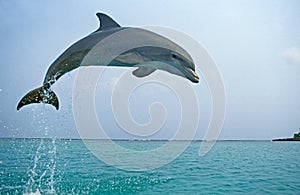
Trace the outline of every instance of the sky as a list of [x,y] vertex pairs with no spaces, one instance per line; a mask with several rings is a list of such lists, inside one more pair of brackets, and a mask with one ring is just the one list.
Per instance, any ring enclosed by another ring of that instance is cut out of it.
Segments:
[[[74,138],[78,137],[72,110],[72,90],[77,71],[66,74],[52,87],[59,98],[61,107],[58,112],[51,107],[38,104],[27,106],[17,112],[16,107],[19,100],[29,91],[41,85],[47,70],[51,63],[65,50],[73,43],[96,30],[99,24],[95,14],[99,12],[107,13],[123,26],[161,26],[173,28],[192,37],[206,49],[215,61],[223,78],[226,94],[226,117],[219,139],[256,139],[263,140],[282,137],[290,137],[300,128],[300,87],[299,83],[300,67],[300,2],[296,0],[241,1],[237,0],[221,1],[212,0],[208,1],[162,1],[158,0],[148,1],[131,0],[127,1],[51,1],[44,2],[37,1],[0,1],[0,43],[1,59],[0,84],[0,137],[57,137]],[[161,139],[170,137],[176,127],[179,115],[176,106],[176,97],[172,96],[169,91],[161,86],[152,85],[132,95],[130,106],[134,118],[142,123],[146,123],[149,119],[147,107],[158,98],[169,112],[163,131],[156,134],[151,138]],[[122,132],[116,123],[109,107],[110,90],[109,85],[125,70],[113,69],[107,71],[101,82],[105,87],[97,87],[97,94],[96,103],[99,118],[103,119],[103,124],[112,138],[131,138],[128,134]],[[197,130],[196,139],[203,139],[209,122],[211,103],[207,86],[203,80],[199,85],[192,85],[198,95],[201,115],[199,126]]]

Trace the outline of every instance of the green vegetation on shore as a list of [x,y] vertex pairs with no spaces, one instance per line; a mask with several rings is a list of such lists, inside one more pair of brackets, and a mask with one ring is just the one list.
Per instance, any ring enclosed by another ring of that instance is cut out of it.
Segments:
[[299,132],[294,134],[294,137],[293,138],[289,138],[277,139],[271,140],[274,141],[300,141],[300,130],[299,128]]

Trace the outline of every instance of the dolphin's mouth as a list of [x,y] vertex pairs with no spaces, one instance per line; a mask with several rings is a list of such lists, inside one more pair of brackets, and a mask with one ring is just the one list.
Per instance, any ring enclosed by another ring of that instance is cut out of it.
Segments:
[[195,83],[199,83],[199,79],[200,81],[199,77],[195,72],[195,71],[190,68],[187,68],[186,71],[188,73],[187,76],[189,77],[187,77],[191,82]]

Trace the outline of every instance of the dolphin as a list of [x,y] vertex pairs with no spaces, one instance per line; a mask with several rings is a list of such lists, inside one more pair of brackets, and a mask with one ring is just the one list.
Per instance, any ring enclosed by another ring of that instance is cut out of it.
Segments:
[[[110,17],[103,13],[96,13],[100,23],[99,28],[87,36],[76,42],[66,50],[50,65],[43,82],[42,86],[27,93],[19,102],[17,106],[17,111],[24,106],[33,103],[43,103],[53,105],[58,111],[59,107],[59,102],[56,94],[52,91],[51,87],[60,77],[69,72],[82,66],[99,66],[132,67],[136,67],[138,68],[131,73],[137,77],[144,77],[159,69],[185,78],[194,83],[199,83],[199,78],[195,72],[195,66],[192,59],[186,51],[178,45],[166,38],[153,32],[142,29],[130,27],[122,27]],[[155,44],[151,45],[144,45],[127,50],[119,54],[117,52],[108,63],[101,61],[101,58],[105,58],[107,51],[112,51],[116,48],[124,47],[125,45],[136,40],[131,40],[132,37],[136,37],[142,40],[149,40]],[[119,40],[115,40],[108,44],[107,48],[96,52],[93,52],[99,43],[101,47],[102,42],[114,34],[125,32],[126,29],[131,36],[131,38],[126,37],[128,33],[120,34],[126,36]]]

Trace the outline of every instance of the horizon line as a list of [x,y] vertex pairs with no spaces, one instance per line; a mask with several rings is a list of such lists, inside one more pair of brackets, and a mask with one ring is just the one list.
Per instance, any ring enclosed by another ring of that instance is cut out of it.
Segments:
[[99,140],[106,141],[110,140],[115,141],[205,141],[209,142],[214,141],[271,141],[275,139],[224,139],[212,140],[194,139],[172,139],[174,140],[166,139],[118,139],[120,138],[112,139],[96,139],[90,138],[86,139],[78,138],[62,138],[40,137],[0,137],[0,139],[34,139],[59,140]]

